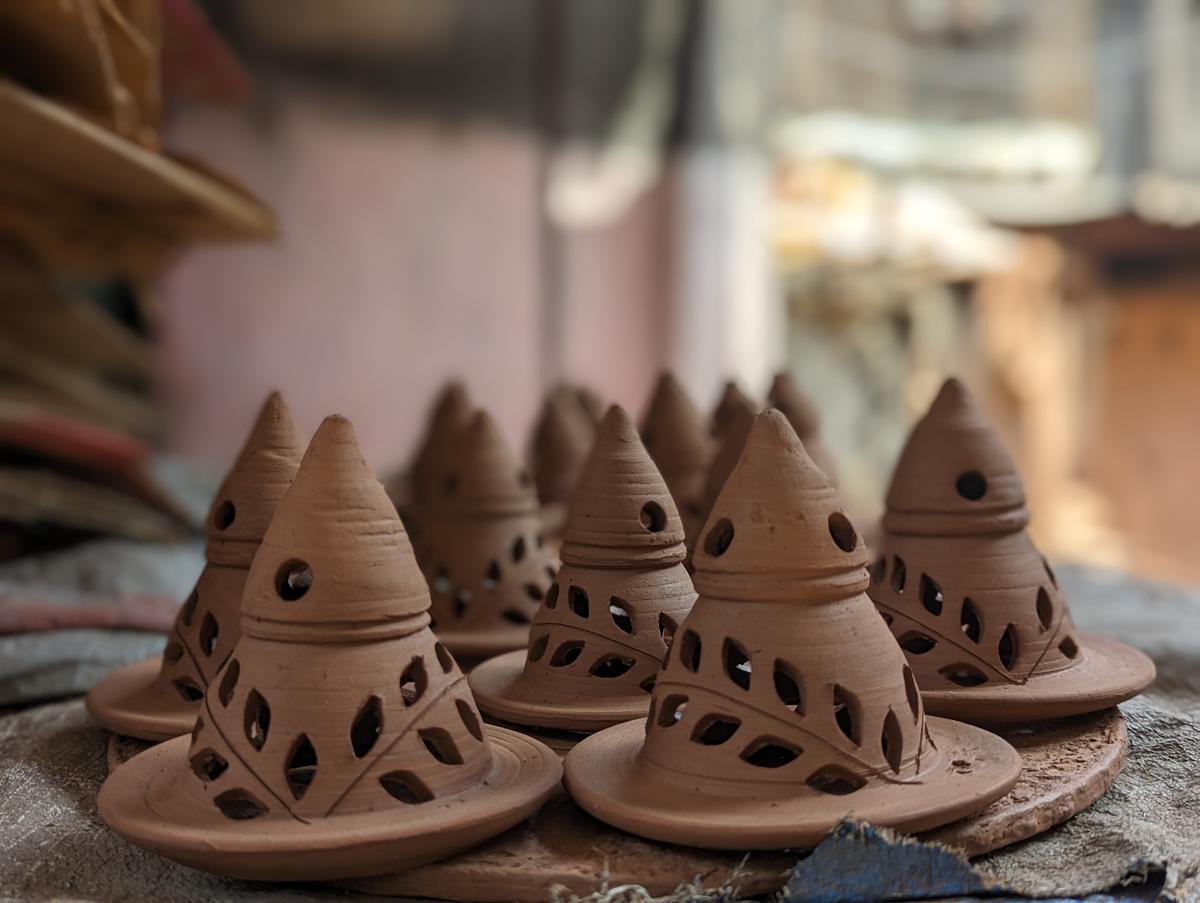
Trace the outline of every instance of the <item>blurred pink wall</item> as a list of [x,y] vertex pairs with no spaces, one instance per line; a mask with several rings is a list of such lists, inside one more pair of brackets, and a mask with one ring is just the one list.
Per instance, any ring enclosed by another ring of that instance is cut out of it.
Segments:
[[[447,377],[463,376],[476,400],[495,415],[510,439],[523,450],[542,392],[535,145],[532,136],[488,125],[451,126],[379,112],[340,96],[293,93],[272,99],[269,115],[191,110],[175,118],[168,145],[196,156],[238,177],[277,210],[283,235],[270,247],[216,247],[191,250],[161,282],[163,317],[158,360],[170,451],[217,464],[233,455],[263,395],[273,386],[283,389],[302,432],[309,435],[326,413],[339,412],[352,418],[369,461],[383,474],[406,459],[419,433],[429,401]],[[615,225],[566,237],[561,359],[564,378],[585,382],[639,414],[663,357],[668,322],[666,189],[647,194]]]

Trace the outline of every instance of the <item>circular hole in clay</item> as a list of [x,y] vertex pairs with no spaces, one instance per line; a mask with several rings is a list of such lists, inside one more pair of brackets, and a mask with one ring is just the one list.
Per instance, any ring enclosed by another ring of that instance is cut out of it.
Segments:
[[734,535],[734,526],[728,518],[721,518],[708,532],[704,541],[704,550],[710,557],[719,557],[724,554],[732,542]]
[[306,562],[292,559],[286,562],[280,567],[277,573],[275,583],[277,593],[282,600],[290,602],[298,600],[304,596],[312,585],[314,577],[312,570]]
[[222,531],[228,529],[234,522],[236,518],[236,508],[234,504],[231,500],[225,500],[215,509],[213,517],[213,524],[215,528]]
[[648,501],[642,506],[640,514],[640,523],[645,530],[652,533],[659,533],[665,529],[667,522],[667,515],[661,505],[654,501]]
[[857,534],[850,520],[841,512],[834,512],[829,516],[828,527],[830,534],[837,547],[844,552],[851,552],[855,549],[858,539]]
[[971,470],[963,473],[958,476],[955,484],[956,490],[962,498],[972,501],[977,501],[983,498],[987,491],[987,480],[979,471]]

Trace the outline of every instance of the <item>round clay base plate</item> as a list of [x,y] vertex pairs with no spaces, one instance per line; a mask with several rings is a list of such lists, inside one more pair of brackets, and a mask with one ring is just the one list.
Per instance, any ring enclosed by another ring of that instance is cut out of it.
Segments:
[[1116,707],[1068,719],[1000,731],[1000,735],[1021,753],[1024,768],[1013,790],[978,814],[922,835],[921,839],[936,841],[958,849],[971,858],[1042,833],[1078,813],[1105,794],[1124,767],[1128,746],[1124,718]]
[[109,826],[132,842],[188,866],[229,877],[256,880],[303,881],[365,876],[429,863],[492,839],[530,816],[560,787],[561,765],[556,753],[525,736],[488,725],[486,729],[493,751],[493,769],[485,784],[464,793],[394,812],[363,812],[332,816],[310,824],[288,817],[229,821],[213,806],[195,806],[193,797],[179,792],[185,781],[194,780],[187,763],[188,737],[177,737],[134,756],[110,774],[96,798],[100,814]]
[[673,846],[645,840],[610,827],[585,814],[561,792],[528,821],[484,845],[440,862],[395,875],[338,883],[342,887],[376,895],[421,897],[479,903],[532,902],[550,900],[550,887],[561,885],[577,896],[589,896],[606,881],[609,887],[630,884],[644,886],[652,896],[664,896],[693,881],[705,888],[734,885],[743,897],[780,890],[798,856],[781,853],[726,853]]
[[120,734],[145,740],[162,741],[191,732],[199,712],[199,703],[188,703],[171,687],[156,684],[162,662],[160,658],[152,658],[119,669],[95,686],[86,698],[85,703],[90,715],[106,728]]

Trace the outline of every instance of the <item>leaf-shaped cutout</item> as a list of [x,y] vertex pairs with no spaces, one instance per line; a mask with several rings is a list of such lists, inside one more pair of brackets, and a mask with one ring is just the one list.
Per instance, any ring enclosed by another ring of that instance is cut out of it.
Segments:
[[723,644],[723,662],[726,674],[732,682],[744,690],[749,690],[751,681],[752,667],[749,655],[745,649],[737,641],[727,637]]
[[179,662],[182,658],[184,653],[184,649],[182,645],[172,639],[166,646],[163,653],[163,658],[167,663],[172,664]]
[[549,587],[545,596],[544,603],[546,609],[552,610],[556,608],[559,592],[559,587],[556,582]]
[[982,634],[982,620],[978,609],[970,597],[964,597],[960,614],[960,626],[963,634],[972,642],[978,644]]
[[231,701],[240,676],[240,663],[236,658],[231,660],[225,669],[218,687],[218,698],[221,704],[227,707]]
[[799,671],[792,665],[780,659],[775,660],[773,673],[774,685],[776,693],[781,702],[793,712],[799,715],[804,715],[803,681]]
[[664,613],[660,613],[658,621],[660,636],[668,652],[672,645],[675,634],[678,628],[678,623],[671,617]]
[[484,590],[494,591],[499,585],[501,578],[501,573],[499,563],[493,559],[486,570],[482,583]]
[[531,640],[528,648],[527,659],[530,662],[537,662],[542,658],[546,650],[549,640],[549,634],[543,634]]
[[850,740],[857,745],[861,744],[860,725],[860,706],[856,694],[836,684],[832,688],[833,708],[836,723],[840,731]]
[[181,697],[187,702],[191,703],[198,702],[204,698],[204,692],[190,677],[182,676],[172,681],[172,684]]
[[587,619],[590,613],[589,598],[587,592],[580,587],[576,586],[571,586],[568,590],[568,607],[572,613],[581,618]]
[[785,766],[794,761],[802,754],[803,750],[781,739],[773,737],[763,737],[755,740],[740,752],[740,758],[749,764],[764,768],[777,768]]
[[590,674],[600,678],[609,679],[618,677],[626,673],[633,668],[636,663],[634,659],[610,653],[603,656],[594,663],[589,670]]
[[400,676],[400,689],[403,702],[406,707],[411,706],[421,699],[428,685],[428,677],[422,656],[415,656],[409,663]]
[[185,601],[180,610],[180,618],[184,625],[191,626],[198,603],[198,592],[194,588]]
[[231,789],[220,794],[212,801],[225,817],[234,820],[250,820],[264,815],[267,811],[267,807],[252,794],[245,790],[239,789]]
[[219,635],[219,623],[211,611],[205,613],[199,632],[198,638],[201,651],[206,657],[210,657],[215,652]]
[[903,759],[903,736],[899,722],[894,712],[889,708],[886,716],[881,734],[881,750],[885,759],[894,773],[899,773]]
[[1079,648],[1075,640],[1071,637],[1067,635],[1059,644],[1059,649],[1067,658],[1072,659],[1076,658],[1079,653]]
[[920,705],[920,693],[915,676],[911,668],[907,664],[903,666],[902,673],[903,681],[905,689],[906,698],[914,720],[919,719]]
[[656,683],[657,674],[652,674],[639,683],[639,688],[647,693],[652,693]]
[[301,734],[294,743],[285,764],[285,779],[294,799],[301,800],[316,777],[318,760],[316,751],[307,734]]
[[987,677],[978,669],[971,665],[964,663],[957,663],[942,667],[938,673],[948,681],[962,687],[972,687],[981,685],[987,682]]
[[438,642],[435,646],[435,654],[444,673],[449,673],[455,668],[456,663],[452,655],[444,644]]
[[473,707],[466,701],[458,698],[455,703],[460,718],[470,734],[478,741],[482,741],[484,736],[482,726],[479,718]]
[[566,667],[574,663],[580,656],[585,644],[581,641],[568,641],[559,645],[551,657],[550,664],[551,667]]
[[937,616],[941,614],[943,607],[943,595],[939,585],[927,575],[922,573],[919,583],[919,594],[922,605],[930,614]]
[[891,582],[891,588],[895,593],[900,594],[904,592],[906,581],[906,566],[904,561],[898,556],[893,556]]
[[425,783],[412,772],[404,770],[395,770],[380,776],[379,782],[383,790],[396,800],[405,804],[414,805],[430,801],[435,797]]
[[1054,607],[1050,596],[1044,587],[1039,587],[1036,600],[1036,610],[1042,633],[1046,631],[1052,626],[1054,616]]
[[271,717],[270,708],[266,700],[256,689],[252,689],[249,693],[245,702],[243,722],[245,736],[255,750],[262,750],[269,733]]
[[518,563],[524,559],[527,550],[525,538],[519,535],[514,541],[512,545],[510,555],[511,559],[514,563]]
[[618,596],[611,596],[609,606],[609,612],[612,619],[617,628],[626,634],[633,635],[632,609],[628,602]]
[[666,696],[659,712],[657,722],[660,727],[670,727],[682,720],[686,712],[688,701],[688,696],[677,694]]
[[207,782],[216,781],[228,768],[228,761],[213,749],[207,748],[190,757],[189,762],[192,771],[203,781]]
[[544,592],[540,586],[532,583],[526,583],[523,588],[527,597],[536,602],[541,602],[544,597]]
[[361,706],[352,723],[350,731],[351,747],[355,758],[362,758],[373,748],[383,730],[383,716],[382,699],[376,695],[372,695]]
[[726,715],[706,715],[696,726],[691,735],[691,741],[704,745],[713,746],[724,744],[729,741],[739,729],[741,724],[740,720]]
[[527,625],[531,623],[531,618],[523,612],[515,609],[506,609],[502,614],[502,618],[509,623],[519,626]]
[[936,640],[926,634],[916,631],[911,631],[904,634],[898,641],[901,648],[907,653],[914,655],[922,655],[931,651],[937,644]]
[[680,643],[680,661],[685,669],[693,673],[697,672],[700,666],[702,647],[701,639],[695,631],[689,629],[684,631]]
[[866,785],[866,779],[841,766],[834,764],[829,764],[819,769],[809,776],[806,782],[808,786],[822,793],[841,796],[852,794]]
[[998,657],[1004,668],[1011,672],[1019,654],[1018,636],[1015,625],[1009,624],[999,642],[997,648]]
[[454,592],[453,607],[453,614],[456,619],[461,619],[466,613],[470,605],[472,597],[470,591],[461,587]]
[[449,732],[442,728],[433,727],[418,730],[418,735],[428,751],[438,762],[448,765],[462,765],[464,760],[457,746]]

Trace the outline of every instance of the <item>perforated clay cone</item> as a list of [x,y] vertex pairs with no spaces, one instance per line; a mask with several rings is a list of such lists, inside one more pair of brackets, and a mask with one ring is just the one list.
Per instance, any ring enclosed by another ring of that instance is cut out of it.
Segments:
[[401,513],[410,532],[418,529],[423,508],[437,492],[441,471],[459,433],[468,426],[476,410],[465,387],[460,381],[451,381],[443,387],[432,407],[424,436],[413,458],[407,485],[407,498],[400,498],[398,493],[392,492],[393,499]]
[[579,477],[595,436],[596,424],[579,391],[560,386],[547,395],[533,433],[531,454],[537,494],[543,507],[543,518],[547,534],[560,536],[565,521],[567,501]]
[[788,372],[781,371],[775,376],[768,394],[768,404],[782,412],[801,440],[810,458],[836,486],[837,474],[832,454],[820,438],[820,416],[814,402],[797,384]]
[[503,721],[559,730],[590,731],[646,715],[655,677],[666,654],[666,644],[689,610],[696,594],[684,566],[683,528],[672,498],[625,411],[615,405],[607,414],[571,501],[562,551],[563,564],[534,621],[527,652],[523,650],[488,660],[472,671],[471,686],[484,713]]
[[650,456],[666,483],[682,519],[686,536],[692,539],[702,526],[707,511],[705,490],[708,470],[716,450],[709,424],[693,403],[677,380],[669,373],[663,373],[659,380],[641,426],[641,437]]
[[423,526],[421,563],[432,590],[432,613],[435,631],[457,657],[482,657],[525,648],[530,625],[556,573],[557,557],[544,545],[538,501],[528,474],[521,467],[488,414],[480,411],[458,438],[447,458],[442,480],[430,500]]
[[867,552],[842,509],[837,492],[810,459],[782,414],[772,410],[759,415],[740,461],[717,501],[695,558],[696,604],[676,635],[656,683],[648,721],[626,723],[589,736],[566,755],[566,787],[577,803],[598,819],[643,837],[695,846],[748,850],[813,846],[846,815],[907,831],[927,830],[979,810],[1011,789],[1020,771],[1020,756],[1000,738],[976,727],[925,716],[913,674],[865,593]]
[[132,841],[187,865],[232,877],[269,880],[319,880],[371,876],[433,861],[494,836],[522,820],[545,800],[560,781],[556,754],[523,734],[482,726],[464,676],[450,654],[429,629],[429,593],[395,511],[360,453],[348,420],[331,416],[320,427],[250,569],[243,605],[243,636],[206,696],[191,736],[177,738],[134,757],[112,773],[97,797],[100,813],[109,826]]
[[926,416],[916,425],[899,459],[887,497],[880,557],[872,568],[871,596],[896,636],[918,678],[929,711],[979,723],[1019,723],[1101,710],[1136,695],[1154,680],[1154,666],[1144,654],[1111,639],[1077,634],[1053,573],[1025,531],[1029,516],[1016,466],[960,382],[951,378],[945,383]]
[[286,405],[278,392],[269,395],[243,448],[215,496],[207,520],[206,564],[192,592],[179,610],[163,655],[119,670],[94,687],[85,701],[90,714],[105,727],[120,734],[157,742],[189,732],[192,727],[206,689],[240,638],[240,611],[243,589],[251,563],[278,503],[296,474],[301,454]]

